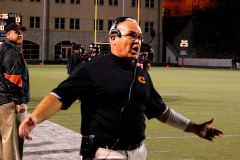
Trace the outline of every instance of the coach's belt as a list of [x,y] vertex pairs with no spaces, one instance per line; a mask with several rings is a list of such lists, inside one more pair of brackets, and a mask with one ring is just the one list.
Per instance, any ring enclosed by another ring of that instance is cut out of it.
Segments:
[[116,144],[116,146],[114,146],[114,147],[110,145],[106,145],[106,148],[114,150],[130,150],[128,151],[134,150],[140,147],[142,147],[140,146],[144,143],[143,142],[139,142],[141,143],[128,145],[120,144]]

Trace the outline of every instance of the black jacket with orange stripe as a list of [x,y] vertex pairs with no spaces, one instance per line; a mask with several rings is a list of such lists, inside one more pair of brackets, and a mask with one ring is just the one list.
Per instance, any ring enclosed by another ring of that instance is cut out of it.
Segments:
[[29,102],[30,98],[29,77],[28,69],[25,61],[22,54],[21,54],[20,50],[14,43],[7,39],[5,41],[1,42],[0,43],[0,65],[1,69],[0,84],[0,105],[5,104],[10,102],[14,102],[17,105],[24,103],[26,104]]

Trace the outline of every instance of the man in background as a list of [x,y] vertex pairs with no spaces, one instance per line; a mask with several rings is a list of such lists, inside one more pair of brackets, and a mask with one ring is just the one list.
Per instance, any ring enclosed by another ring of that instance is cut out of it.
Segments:
[[236,69],[240,69],[240,58],[238,56],[236,59]]
[[88,55],[85,49],[83,49],[81,56],[81,63],[84,63],[88,61],[89,60]]
[[23,139],[19,137],[18,132],[18,127],[21,122],[25,117],[25,113],[27,109],[26,105],[29,101],[30,97],[29,86],[29,78],[27,66],[23,57],[17,45],[22,45],[23,39],[23,31],[26,31],[26,27],[17,25],[16,23],[10,23],[6,28],[6,39],[4,42],[0,42],[0,159],[7,160],[21,160],[23,155]]
[[68,72],[66,72],[70,75],[76,67],[77,65],[81,63],[81,58],[82,48],[83,48],[79,43],[78,45],[74,45],[73,47],[73,51],[74,51],[69,57],[67,67]]
[[92,60],[97,57],[102,56],[100,54],[100,50],[99,45],[92,43],[89,45],[90,52],[89,50],[88,55],[88,60]]

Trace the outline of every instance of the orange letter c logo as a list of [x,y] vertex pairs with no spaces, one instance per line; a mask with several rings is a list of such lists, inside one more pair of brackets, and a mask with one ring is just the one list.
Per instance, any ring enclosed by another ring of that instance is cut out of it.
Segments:
[[138,80],[140,80],[138,81],[144,84],[146,83],[145,78],[140,76],[139,76]]

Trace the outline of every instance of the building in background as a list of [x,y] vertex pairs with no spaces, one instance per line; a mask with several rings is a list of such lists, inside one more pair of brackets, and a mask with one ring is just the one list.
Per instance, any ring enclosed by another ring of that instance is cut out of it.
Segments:
[[[21,15],[21,21],[22,25],[26,26],[27,30],[24,34],[23,46],[21,48],[25,58],[28,62],[41,60],[54,62],[58,60],[61,53],[62,55],[62,59],[66,61],[72,52],[72,46],[75,44],[81,44],[87,51],[89,48],[89,44],[95,42],[95,4],[97,1],[97,27],[96,42],[108,42],[108,32],[113,22],[117,17],[124,16],[129,16],[138,19],[138,0],[61,0],[1,0],[0,13],[13,13]],[[150,31],[154,29],[156,32],[156,37],[149,45],[153,48],[154,56],[154,62],[162,62],[162,13],[162,0],[140,0],[140,10],[139,23],[144,35],[144,40],[146,43],[151,40]],[[4,39],[4,34],[0,30],[1,34],[0,40]]]
[[163,0],[163,9],[164,17],[176,17],[189,16],[193,15],[196,11],[200,9],[204,9],[206,7],[214,7],[216,2],[216,0]]

